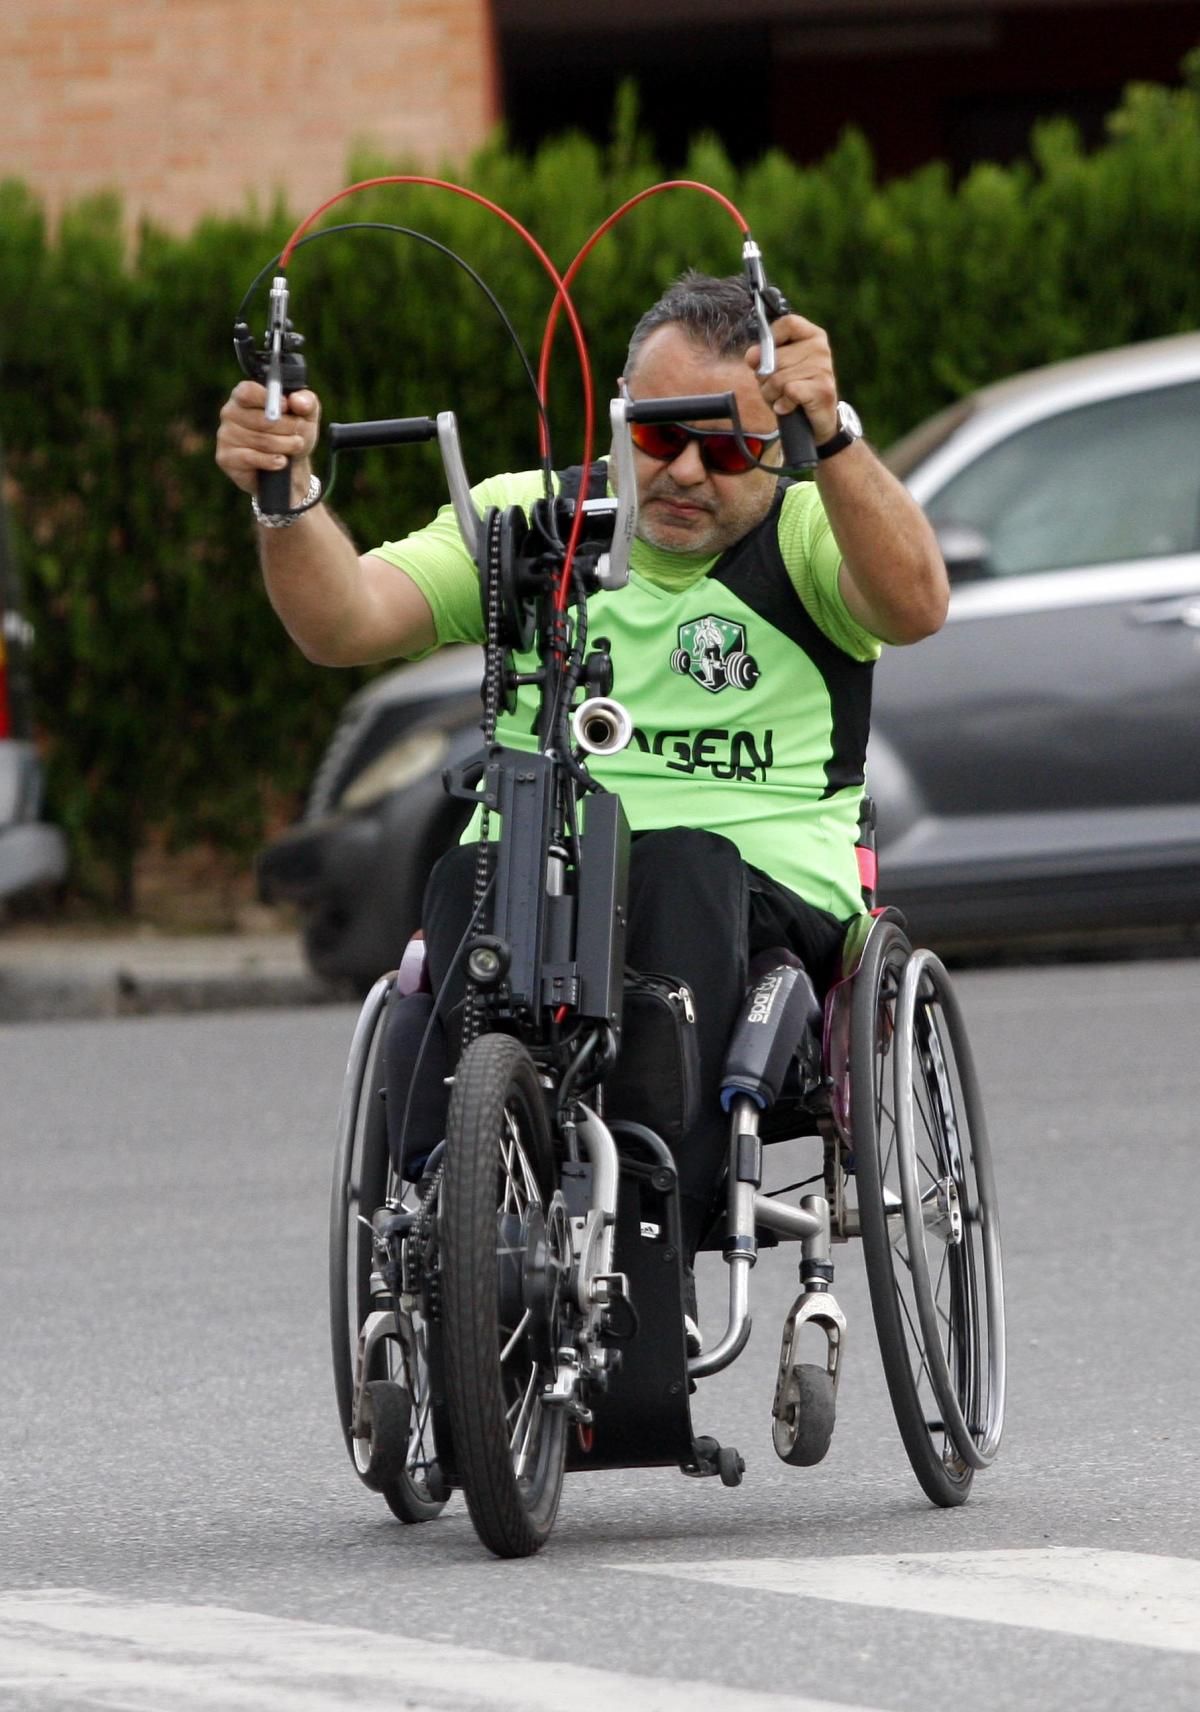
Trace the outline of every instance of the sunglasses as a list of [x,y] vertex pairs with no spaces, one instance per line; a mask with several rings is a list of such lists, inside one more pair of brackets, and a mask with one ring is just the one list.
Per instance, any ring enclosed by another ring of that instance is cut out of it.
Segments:
[[727,430],[708,430],[689,427],[679,423],[648,423],[633,421],[628,424],[632,442],[641,452],[658,461],[669,463],[678,458],[692,441],[697,444],[702,463],[707,471],[728,475],[745,473],[755,467],[754,460],[760,460],[769,445],[780,438],[778,431],[764,435],[743,432],[740,437]]

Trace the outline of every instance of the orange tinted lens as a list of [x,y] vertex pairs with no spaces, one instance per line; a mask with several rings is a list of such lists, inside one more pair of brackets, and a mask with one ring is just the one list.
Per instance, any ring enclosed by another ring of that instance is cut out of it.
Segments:
[[[674,461],[693,440],[698,445],[702,461],[707,469],[721,473],[743,473],[752,467],[733,434],[720,431],[694,430],[677,423],[644,423],[635,421],[630,424],[631,437],[635,446],[647,455],[666,462]],[[745,435],[744,442],[752,458],[761,458],[766,442],[758,437]]]
[[[721,473],[743,473],[752,467],[735,435],[716,432],[707,434],[699,442],[703,461],[709,468]],[[743,443],[752,460],[761,458],[765,443],[756,437],[743,434]]]
[[631,422],[630,435],[635,446],[649,457],[664,461],[674,461],[686,447],[691,436],[678,424]]

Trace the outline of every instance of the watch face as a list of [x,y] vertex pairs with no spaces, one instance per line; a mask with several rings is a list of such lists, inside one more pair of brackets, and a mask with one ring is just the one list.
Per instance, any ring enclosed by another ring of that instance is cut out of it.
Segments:
[[840,401],[837,408],[837,413],[839,428],[854,438],[862,437],[863,430],[860,418],[852,405],[845,401]]

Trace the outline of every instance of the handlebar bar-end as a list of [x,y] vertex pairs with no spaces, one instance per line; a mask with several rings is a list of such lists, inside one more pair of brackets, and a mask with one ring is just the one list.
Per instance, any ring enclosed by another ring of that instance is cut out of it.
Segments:
[[643,422],[675,422],[689,420],[706,420],[730,417],[736,420],[733,393],[728,392],[714,395],[693,395],[636,401],[624,399],[625,420]]

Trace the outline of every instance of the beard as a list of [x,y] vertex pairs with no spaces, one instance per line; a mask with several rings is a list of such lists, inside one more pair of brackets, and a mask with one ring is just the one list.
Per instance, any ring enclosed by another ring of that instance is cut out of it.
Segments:
[[[639,497],[637,535],[650,545],[668,551],[694,553],[719,550],[727,541],[716,542],[726,532],[720,528],[717,503],[711,499],[697,497],[693,490],[679,487],[667,477],[659,476]],[[670,513],[649,509],[656,500],[693,508],[691,517],[672,517]]]
[[[773,502],[777,485],[773,477],[762,483],[749,476],[736,478],[739,485],[715,494],[711,487],[680,487],[661,471],[640,491],[637,536],[651,546],[670,552],[715,556],[738,541],[765,519]],[[675,515],[654,505],[656,500],[692,508],[692,515]]]

